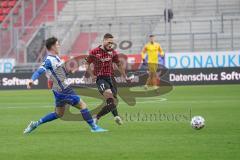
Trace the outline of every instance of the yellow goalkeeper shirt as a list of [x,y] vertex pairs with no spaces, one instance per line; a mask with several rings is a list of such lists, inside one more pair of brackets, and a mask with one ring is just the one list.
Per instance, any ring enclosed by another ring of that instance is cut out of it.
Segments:
[[159,43],[153,42],[155,43],[148,42],[150,43],[148,43],[145,45],[141,54],[142,55],[142,59],[145,59],[146,57],[146,53],[148,57],[148,63],[156,63],[157,65],[158,61],[158,55],[159,53],[161,57],[164,57],[164,53]]

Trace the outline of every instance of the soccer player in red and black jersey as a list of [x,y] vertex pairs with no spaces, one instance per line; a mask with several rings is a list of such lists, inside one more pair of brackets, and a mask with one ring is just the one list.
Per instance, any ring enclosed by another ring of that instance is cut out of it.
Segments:
[[[121,118],[118,114],[118,113],[114,99],[118,98],[117,97],[117,89],[115,80],[113,76],[113,64],[114,62],[117,66],[119,71],[126,80],[127,82],[131,80],[126,76],[125,70],[122,65],[122,64],[119,60],[117,52],[113,49],[114,42],[113,39],[114,38],[111,34],[107,33],[106,33],[103,38],[103,44],[92,50],[90,52],[86,60],[88,64],[88,68],[87,70],[91,77],[95,80],[98,87],[99,92],[103,95],[106,100],[106,106],[104,106],[100,112],[96,115],[96,120],[98,120],[103,116],[110,112],[112,112],[112,113],[117,124],[121,125],[123,122]],[[90,67],[91,63],[94,67],[93,72]]]

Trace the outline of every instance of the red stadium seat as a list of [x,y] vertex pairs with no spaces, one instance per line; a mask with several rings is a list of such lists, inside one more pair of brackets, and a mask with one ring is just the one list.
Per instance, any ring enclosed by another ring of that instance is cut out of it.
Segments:
[[7,8],[8,6],[8,2],[9,1],[5,0],[1,2],[1,7],[3,8]]
[[[2,15],[0,18],[0,23],[2,22],[5,16],[9,14],[11,10],[15,5],[17,2],[17,0],[0,0],[0,15]],[[14,10],[14,14],[18,14],[19,12],[19,8],[18,8]]]
[[14,7],[15,3],[16,5],[16,0],[12,0],[14,1],[9,1],[8,6],[10,7]]
[[3,14],[8,15],[6,14],[10,14],[9,13],[11,9],[12,8],[4,8],[3,10]]
[[0,23],[4,20],[5,16],[4,15],[0,15]]

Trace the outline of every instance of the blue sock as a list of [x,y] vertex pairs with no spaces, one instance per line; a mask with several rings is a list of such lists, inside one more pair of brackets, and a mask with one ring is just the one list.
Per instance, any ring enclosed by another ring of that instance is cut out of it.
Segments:
[[95,125],[92,117],[88,109],[86,108],[84,109],[83,109],[80,111],[82,115],[84,120],[88,123],[90,127],[94,127],[97,125]]
[[46,115],[38,121],[38,125],[48,122],[52,121],[56,119],[58,119],[58,114],[57,116],[56,112],[51,112],[53,113],[50,113]]

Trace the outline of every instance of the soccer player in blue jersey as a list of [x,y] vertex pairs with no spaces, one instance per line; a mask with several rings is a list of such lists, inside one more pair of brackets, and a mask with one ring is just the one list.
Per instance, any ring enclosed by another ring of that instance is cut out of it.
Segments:
[[103,132],[108,130],[103,129],[97,125],[95,123],[89,111],[86,107],[86,105],[84,101],[78,96],[66,82],[66,79],[68,74],[65,65],[62,60],[58,57],[60,45],[57,38],[53,37],[46,40],[47,55],[44,61],[37,71],[34,72],[32,76],[31,81],[27,84],[27,88],[30,89],[33,84],[34,81],[39,78],[39,76],[46,72],[50,78],[53,82],[52,90],[55,98],[55,111],[46,115],[39,120],[37,121],[31,121],[30,123],[24,131],[24,135],[31,132],[39,126],[47,122],[49,122],[57,119],[63,116],[64,115],[65,107],[66,104],[69,104],[80,110],[84,120],[87,122],[90,127],[92,132]]

